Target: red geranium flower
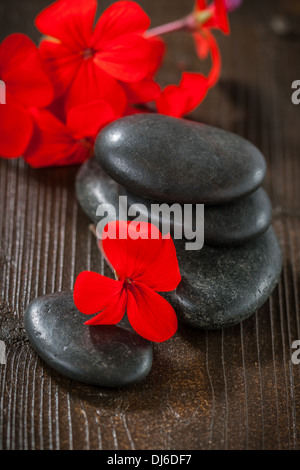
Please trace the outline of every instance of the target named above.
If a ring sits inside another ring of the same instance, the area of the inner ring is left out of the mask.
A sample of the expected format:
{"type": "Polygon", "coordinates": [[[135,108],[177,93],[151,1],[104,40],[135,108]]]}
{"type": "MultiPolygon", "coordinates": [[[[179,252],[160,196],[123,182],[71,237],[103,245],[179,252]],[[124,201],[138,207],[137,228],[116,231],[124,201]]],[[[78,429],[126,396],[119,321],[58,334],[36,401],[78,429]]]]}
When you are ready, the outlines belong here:
{"type": "Polygon", "coordinates": [[[193,14],[195,18],[199,23],[199,28],[215,28],[221,30],[225,34],[229,34],[229,21],[228,23],[226,0],[215,0],[208,6],[206,0],[196,0],[194,12],[193,14]]]}
{"type": "Polygon", "coordinates": [[[58,94],[67,93],[67,106],[71,107],[94,100],[104,99],[108,101],[114,96],[124,99],[125,93],[121,83],[137,83],[149,77],[150,71],[158,67],[161,56],[154,53],[157,49],[154,43],[142,36],[150,24],[150,19],[138,4],[130,1],[120,1],[113,4],[102,14],[95,27],[93,27],[97,4],[97,0],[58,0],[38,15],[36,22],[38,29],[47,36],[40,44],[41,52],[47,63],[58,94]]]}
{"type": "Polygon", "coordinates": [[[79,274],[76,280],[74,288],[74,301],[77,308],[84,314],[98,314],[84,324],[90,325],[115,324],[120,322],[124,315],[126,308],[129,322],[136,332],[150,341],[161,342],[170,338],[177,331],[177,318],[173,308],[166,300],[157,293],[174,290],[181,280],[175,248],[174,244],[170,236],[163,236],[155,226],[144,222],[134,222],[117,221],[108,223],[102,235],[102,245],[106,258],[115,271],[117,280],[111,279],[94,272],[86,271],[79,274]]]}
{"type": "Polygon", "coordinates": [[[196,3],[193,15],[196,22],[196,29],[193,33],[196,51],[200,59],[205,59],[210,52],[212,60],[212,68],[208,77],[208,86],[211,87],[215,85],[219,77],[221,68],[221,57],[217,43],[211,31],[213,28],[221,30],[225,34],[229,34],[230,31],[227,12],[227,8],[225,0],[214,0],[214,3],[207,7],[206,0],[196,0],[196,3]]]}
{"type": "Polygon", "coordinates": [[[0,127],[1,131],[0,144],[0,155],[7,158],[13,158],[18,157],[23,154],[31,138],[33,126],[31,117],[28,111],[28,107],[34,106],[41,107],[47,106],[53,99],[53,89],[49,79],[46,75],[40,58],[38,49],[30,39],[25,35],[16,33],[9,36],[0,44],[0,79],[3,80],[6,86],[6,104],[0,105],[0,127]]]}
{"type": "Polygon", "coordinates": [[[93,153],[95,139],[100,129],[105,125],[122,116],[124,109],[123,103],[119,102],[110,103],[103,101],[96,101],[75,107],[68,111],[66,121],[60,119],[47,109],[30,109],[34,122],[34,129],[32,138],[30,143],[24,154],[24,158],[27,163],[35,168],[49,166],[59,166],[82,163],[90,157],[93,153]]]}
{"type": "Polygon", "coordinates": [[[227,14],[227,7],[224,0],[216,0],[208,6],[206,0],[196,0],[195,7],[193,13],[186,18],[186,29],[192,33],[194,38],[195,46],[198,57],[203,60],[207,58],[209,54],[211,55],[212,67],[207,77],[201,74],[185,72],[182,76],[181,80],[178,86],[174,85],[167,86],[159,97],[156,102],[158,112],[176,117],[180,117],[189,113],[195,109],[205,97],[209,89],[215,85],[220,75],[221,67],[221,55],[216,41],[211,31],[213,27],[228,35],[229,31],[229,26],[227,14]]]}

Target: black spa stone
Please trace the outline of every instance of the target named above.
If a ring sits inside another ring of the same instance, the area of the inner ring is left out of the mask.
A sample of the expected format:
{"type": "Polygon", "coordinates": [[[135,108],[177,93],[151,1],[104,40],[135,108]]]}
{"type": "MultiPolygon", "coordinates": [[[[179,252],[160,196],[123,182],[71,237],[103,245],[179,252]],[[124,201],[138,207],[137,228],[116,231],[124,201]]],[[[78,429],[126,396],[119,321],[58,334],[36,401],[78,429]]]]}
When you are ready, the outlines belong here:
{"type": "Polygon", "coordinates": [[[219,329],[236,324],[246,319],[256,312],[266,301],[276,286],[281,272],[282,264],[281,250],[274,231],[271,226],[264,234],[242,246],[231,248],[222,248],[206,245],[199,251],[185,251],[183,241],[175,242],[178,260],[182,279],[176,290],[171,293],[162,293],[172,304],[180,320],[195,328],[208,329],[219,329]]]}
{"type": "Polygon", "coordinates": [[[223,205],[213,206],[206,206],[204,212],[205,242],[213,245],[222,246],[231,246],[240,245],[255,238],[265,232],[271,224],[272,218],[272,208],[270,200],[266,192],[261,187],[254,192],[237,201],[223,205]]]}
{"type": "MultiPolygon", "coordinates": [[[[269,198],[264,189],[260,188],[241,199],[225,204],[214,206],[205,206],[204,213],[204,243],[220,246],[233,246],[240,245],[256,237],[265,232],[271,223],[272,215],[272,206],[269,198]]],[[[140,214],[146,219],[147,215],[151,213],[151,204],[161,204],[156,201],[147,199],[134,195],[123,187],[119,186],[119,194],[127,197],[127,203],[128,207],[134,204],[139,204],[140,209],[140,214]]],[[[174,223],[184,234],[184,224],[171,218],[171,234],[174,235],[174,223]]],[[[193,227],[196,227],[196,208],[193,204],[192,217],[193,227]]],[[[153,221],[157,226],[162,223],[162,217],[160,213],[160,217],[155,218],[153,221]]],[[[181,205],[181,213],[184,214],[184,205],[181,205]]],[[[168,207],[172,207],[171,203],[168,207]]],[[[149,217],[148,221],[151,221],[149,217]]]]}
{"type": "MultiPolygon", "coordinates": [[[[264,189],[260,188],[244,198],[234,202],[216,206],[206,206],[204,211],[205,243],[220,246],[232,246],[242,244],[256,237],[266,231],[270,224],[272,212],[270,201],[264,189]]],[[[116,214],[118,218],[119,196],[127,196],[127,206],[134,204],[142,204],[140,213],[146,219],[150,212],[150,204],[158,202],[134,195],[111,179],[100,167],[95,160],[91,159],[80,168],[76,181],[76,190],[77,198],[84,211],[95,224],[99,223],[100,217],[96,216],[96,211],[99,204],[112,204],[116,209],[116,214]]],[[[152,221],[157,225],[162,220],[161,215],[152,221]]],[[[171,235],[174,231],[174,220],[171,218],[171,235]]],[[[193,224],[195,227],[195,206],[193,206],[193,224]]],[[[176,225],[182,230],[182,224],[180,220],[176,225]]]]}
{"type": "Polygon", "coordinates": [[[152,366],[152,344],[138,335],[124,322],[116,326],[112,325],[106,326],[88,326],[84,324],[88,317],[77,310],[74,304],[72,292],[61,292],[40,297],[30,303],[25,313],[24,322],[27,335],[38,354],[54,369],[60,373],[72,379],[97,386],[114,387],[121,387],[139,382],[147,376],[152,366]]]}
{"type": "Polygon", "coordinates": [[[200,203],[217,205],[238,199],[252,192],[260,186],[265,176],[266,167],[263,155],[252,143],[237,135],[214,127],[189,121],[156,114],[136,114],[115,121],[104,128],[98,135],[95,146],[95,153],[98,163],[112,178],[135,194],[164,202],[200,203]]]}

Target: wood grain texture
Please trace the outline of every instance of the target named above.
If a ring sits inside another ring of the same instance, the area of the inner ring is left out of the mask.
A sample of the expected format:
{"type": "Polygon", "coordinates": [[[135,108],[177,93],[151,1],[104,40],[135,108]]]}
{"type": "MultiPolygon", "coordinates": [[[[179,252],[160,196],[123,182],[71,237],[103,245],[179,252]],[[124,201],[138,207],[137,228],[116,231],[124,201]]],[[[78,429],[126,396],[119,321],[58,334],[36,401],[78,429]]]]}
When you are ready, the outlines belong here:
{"type": "MultiPolygon", "coordinates": [[[[300,46],[297,34],[286,37],[277,36],[271,31],[270,22],[273,15],[283,14],[296,21],[300,14],[298,1],[246,0],[242,8],[231,15],[232,34],[228,38],[218,34],[223,60],[222,79],[191,118],[224,128],[246,137],[258,146],[266,156],[268,169],[265,187],[271,198],[274,210],[274,226],[280,240],[284,256],[283,272],[278,286],[269,300],[252,318],[228,330],[213,332],[197,331],[183,326],[168,343],[155,345],[153,368],[148,378],[140,384],[121,390],[99,389],[64,378],[46,366],[33,350],[26,337],[23,327],[23,313],[30,300],[43,294],[72,288],[76,275],[86,268],[109,274],[88,229],[88,220],[76,203],[74,192],[74,180],[77,168],[32,170],[21,160],[0,162],[0,265],[0,339],[5,341],[7,349],[7,365],[0,365],[0,449],[298,449],[300,445],[300,366],[291,362],[291,343],[300,337],[300,204],[299,106],[291,104],[291,82],[300,78],[300,46]]],[[[33,17],[48,1],[10,0],[0,4],[1,39],[8,33],[21,30],[37,40],[39,36],[33,27],[33,17]]],[[[198,70],[202,67],[196,57],[190,37],[181,34],[168,37],[169,52],[159,78],[162,84],[178,80],[181,69],[198,70]]],[[[146,0],[140,2],[157,25],[189,12],[193,4],[193,0],[146,0]]],[[[103,0],[102,9],[110,3],[103,0]]]]}

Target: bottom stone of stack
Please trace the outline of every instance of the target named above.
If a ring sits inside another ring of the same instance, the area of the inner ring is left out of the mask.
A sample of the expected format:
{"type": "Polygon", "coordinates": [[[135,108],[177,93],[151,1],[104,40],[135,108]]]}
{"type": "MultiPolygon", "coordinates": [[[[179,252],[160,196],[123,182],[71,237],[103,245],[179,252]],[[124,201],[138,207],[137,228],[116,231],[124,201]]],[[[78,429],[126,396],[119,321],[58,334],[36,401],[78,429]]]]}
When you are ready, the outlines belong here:
{"type": "Polygon", "coordinates": [[[174,306],[179,319],[193,327],[204,329],[219,329],[239,323],[254,314],[267,300],[278,283],[282,266],[282,256],[280,246],[274,231],[271,226],[264,234],[243,246],[227,248],[223,248],[206,245],[199,251],[185,251],[184,241],[175,241],[176,250],[182,279],[175,292],[161,294],[174,306]]]}

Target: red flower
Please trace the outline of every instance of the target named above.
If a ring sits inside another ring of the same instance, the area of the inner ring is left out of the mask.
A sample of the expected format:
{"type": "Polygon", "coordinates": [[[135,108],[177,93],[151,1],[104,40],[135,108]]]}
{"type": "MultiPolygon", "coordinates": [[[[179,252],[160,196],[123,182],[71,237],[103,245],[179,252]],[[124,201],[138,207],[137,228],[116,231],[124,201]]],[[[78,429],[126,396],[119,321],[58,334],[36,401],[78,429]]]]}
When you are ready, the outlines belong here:
{"type": "Polygon", "coordinates": [[[53,89],[49,80],[44,71],[38,50],[32,41],[26,36],[22,34],[12,34],[5,39],[0,45],[0,79],[3,80],[6,86],[6,104],[0,106],[0,127],[1,131],[0,144],[0,155],[9,158],[13,158],[18,157],[23,154],[31,138],[33,126],[31,117],[28,111],[28,107],[34,106],[41,107],[47,106],[53,99],[53,89]]]}
{"type": "Polygon", "coordinates": [[[169,236],[163,237],[156,227],[145,222],[130,222],[118,221],[107,224],[102,236],[102,246],[108,261],[115,271],[117,280],[110,279],[97,273],[86,271],[79,274],[76,280],[74,288],[74,301],[77,308],[84,314],[98,314],[85,323],[89,325],[114,324],[119,323],[123,317],[126,309],[129,322],[136,332],[150,341],[162,342],[170,338],[177,331],[177,318],[174,310],[168,302],[156,292],[173,291],[181,280],[174,243],[169,236]]]}
{"type": "Polygon", "coordinates": [[[214,0],[208,7],[206,0],[196,0],[194,12],[194,16],[197,22],[198,21],[200,28],[215,28],[221,30],[225,34],[229,34],[229,26],[227,14],[226,0],[214,0]]]}
{"type": "Polygon", "coordinates": [[[189,113],[197,107],[205,97],[209,89],[215,85],[219,78],[221,69],[221,57],[217,43],[211,31],[213,27],[228,35],[229,31],[229,27],[227,15],[227,9],[225,4],[225,0],[216,0],[209,6],[207,6],[206,0],[196,0],[195,8],[192,14],[187,17],[187,29],[192,32],[194,39],[196,51],[200,59],[205,60],[210,53],[212,62],[212,67],[207,77],[201,74],[184,72],[179,85],[170,85],[165,88],[156,102],[158,112],[176,117],[180,117],[189,113]]]}
{"type": "Polygon", "coordinates": [[[41,52],[47,63],[58,94],[67,93],[67,107],[71,107],[94,100],[104,99],[110,101],[110,97],[117,97],[124,100],[125,94],[121,83],[136,83],[148,78],[151,70],[156,69],[159,63],[160,57],[155,54],[156,49],[152,41],[146,39],[142,36],[150,24],[150,19],[138,4],[130,1],[120,1],[113,4],[102,15],[93,29],[94,18],[97,6],[97,0],[58,0],[38,15],[36,22],[38,29],[47,36],[40,44],[41,52]]]}
{"type": "Polygon", "coordinates": [[[158,112],[178,117],[185,115],[197,107],[219,78],[221,66],[220,51],[211,30],[216,27],[225,33],[229,32],[227,12],[237,7],[242,0],[216,0],[208,6],[206,0],[197,0],[193,13],[185,18],[146,32],[150,24],[150,19],[139,5],[132,1],[123,0],[116,2],[105,11],[94,27],[97,0],[58,0],[38,15],[36,23],[40,31],[46,35],[41,42],[39,52],[29,38],[21,34],[11,35],[0,44],[0,79],[5,82],[7,90],[7,104],[0,106],[0,122],[2,133],[0,141],[0,155],[11,158],[23,155],[29,164],[35,167],[81,163],[91,155],[95,138],[102,126],[124,115],[140,112],[141,108],[136,106],[156,100],[158,112]],[[212,66],[207,78],[202,74],[184,72],[179,85],[169,85],[162,91],[153,78],[161,63],[165,48],[164,44],[157,35],[172,31],[171,27],[191,32],[194,36],[197,53],[202,60],[211,54],[212,66]],[[44,67],[48,71],[49,79],[45,73],[44,67]],[[55,97],[50,79],[56,92],[55,97]]]}
{"type": "Polygon", "coordinates": [[[108,123],[120,117],[124,110],[123,104],[118,102],[114,103],[114,107],[109,103],[105,101],[95,101],[72,108],[68,113],[65,123],[48,110],[31,109],[31,113],[34,120],[34,132],[30,143],[24,154],[24,158],[32,167],[59,166],[82,163],[89,158],[93,154],[94,142],[95,138],[102,127],[108,123]]]}
{"type": "Polygon", "coordinates": [[[214,0],[214,3],[207,7],[205,0],[196,0],[196,3],[193,15],[196,20],[196,29],[193,33],[196,51],[200,59],[205,59],[210,52],[212,60],[212,68],[208,77],[208,83],[209,87],[214,86],[219,77],[221,69],[221,57],[217,43],[211,32],[213,28],[221,30],[225,34],[229,34],[230,31],[227,13],[227,9],[225,0],[214,0]]]}

